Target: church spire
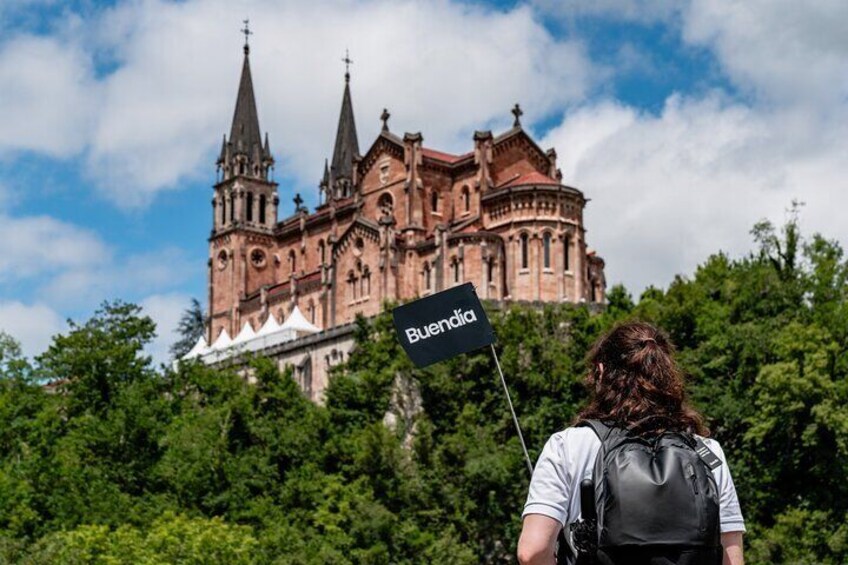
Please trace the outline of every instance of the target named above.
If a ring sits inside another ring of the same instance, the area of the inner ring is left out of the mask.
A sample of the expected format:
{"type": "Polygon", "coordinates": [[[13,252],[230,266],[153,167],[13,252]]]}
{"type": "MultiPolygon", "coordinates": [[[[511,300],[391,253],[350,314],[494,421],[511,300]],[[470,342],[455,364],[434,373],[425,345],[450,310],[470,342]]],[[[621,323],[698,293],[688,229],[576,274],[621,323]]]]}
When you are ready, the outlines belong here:
{"type": "Polygon", "coordinates": [[[359,149],[350,90],[350,79],[349,66],[352,62],[347,53],[343,61],[346,65],[345,80],[345,86],[331,167],[332,178],[339,183],[347,183],[347,188],[339,191],[341,197],[350,195],[350,186],[353,181],[353,166],[354,160],[360,157],[359,149]]]}
{"type": "Polygon", "coordinates": [[[274,160],[270,153],[270,146],[266,132],[264,146],[259,124],[249,59],[250,49],[248,38],[252,33],[248,27],[248,20],[244,20],[245,27],[241,30],[245,37],[243,65],[229,138],[225,140],[218,163],[223,169],[225,179],[237,175],[246,175],[267,181],[269,169],[273,166],[274,160]]]}
{"type": "Polygon", "coordinates": [[[259,125],[249,61],[249,47],[246,42],[242,71],[229,140],[234,153],[252,154],[255,146],[263,147],[259,125]]]}

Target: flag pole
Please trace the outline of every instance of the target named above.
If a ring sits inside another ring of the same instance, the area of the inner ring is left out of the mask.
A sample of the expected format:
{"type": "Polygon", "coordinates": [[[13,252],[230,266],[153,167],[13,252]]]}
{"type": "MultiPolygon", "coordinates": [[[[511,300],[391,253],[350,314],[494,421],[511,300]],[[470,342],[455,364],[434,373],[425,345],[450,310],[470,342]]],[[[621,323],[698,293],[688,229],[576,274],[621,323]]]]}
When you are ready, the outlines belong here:
{"type": "Polygon", "coordinates": [[[510,395],[499,361],[493,342],[490,346],[500,377],[512,417],[522,448],[529,473],[532,477],[533,471],[533,465],[527,450],[521,429],[511,399],[510,395]]]}

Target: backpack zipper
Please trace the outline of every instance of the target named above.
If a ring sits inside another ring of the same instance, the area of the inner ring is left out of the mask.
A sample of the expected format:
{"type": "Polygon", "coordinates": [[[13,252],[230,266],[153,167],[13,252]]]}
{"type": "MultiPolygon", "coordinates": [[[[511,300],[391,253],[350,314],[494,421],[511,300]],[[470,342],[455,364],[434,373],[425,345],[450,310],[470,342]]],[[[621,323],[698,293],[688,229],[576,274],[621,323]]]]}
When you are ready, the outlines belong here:
{"type": "Polygon", "coordinates": [[[694,492],[697,496],[699,493],[697,482],[697,476],[694,468],[692,464],[687,464],[687,470],[691,478],[694,492]]]}

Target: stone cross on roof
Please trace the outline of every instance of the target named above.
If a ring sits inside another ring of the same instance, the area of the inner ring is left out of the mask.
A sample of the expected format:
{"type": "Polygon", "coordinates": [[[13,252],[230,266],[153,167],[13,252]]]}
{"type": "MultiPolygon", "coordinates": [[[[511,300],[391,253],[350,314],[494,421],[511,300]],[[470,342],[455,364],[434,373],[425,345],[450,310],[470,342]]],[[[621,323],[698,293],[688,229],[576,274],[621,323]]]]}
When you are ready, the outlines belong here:
{"type": "Polygon", "coordinates": [[[346,49],[345,57],[341,61],[344,62],[346,66],[346,70],[345,77],[346,81],[349,81],[350,76],[349,72],[349,68],[350,66],[353,62],[350,58],[348,49],[346,49]]]}
{"type": "Polygon", "coordinates": [[[386,108],[384,108],[380,117],[380,119],[383,123],[382,130],[384,132],[388,132],[389,130],[387,123],[391,115],[386,108]]]}
{"type": "Polygon", "coordinates": [[[515,117],[513,127],[520,127],[521,123],[519,118],[524,114],[517,102],[511,112],[515,117]]]}
{"type": "Polygon", "coordinates": [[[240,30],[245,36],[245,43],[244,48],[246,55],[249,51],[249,35],[253,35],[253,32],[249,30],[249,19],[243,20],[244,28],[240,30]]]}
{"type": "Polygon", "coordinates": [[[303,200],[300,195],[298,192],[293,200],[295,204],[296,208],[295,207],[295,212],[299,212],[304,209],[302,208],[303,200]]]}

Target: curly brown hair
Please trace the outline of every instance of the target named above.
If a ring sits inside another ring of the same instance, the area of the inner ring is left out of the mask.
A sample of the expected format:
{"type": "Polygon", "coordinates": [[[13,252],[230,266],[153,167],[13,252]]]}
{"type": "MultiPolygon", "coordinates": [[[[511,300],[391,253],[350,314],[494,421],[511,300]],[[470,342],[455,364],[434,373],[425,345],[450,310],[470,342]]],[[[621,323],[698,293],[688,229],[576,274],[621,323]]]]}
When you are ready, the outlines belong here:
{"type": "Polygon", "coordinates": [[[647,322],[631,321],[617,325],[596,342],[586,358],[590,369],[585,381],[591,394],[589,403],[578,415],[577,420],[595,419],[630,429],[638,434],[653,435],[668,432],[694,433],[705,437],[710,434],[702,416],[688,404],[684,384],[684,376],[674,357],[674,347],[665,332],[647,322]]]}

